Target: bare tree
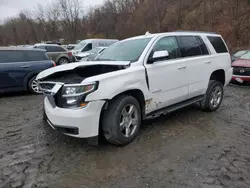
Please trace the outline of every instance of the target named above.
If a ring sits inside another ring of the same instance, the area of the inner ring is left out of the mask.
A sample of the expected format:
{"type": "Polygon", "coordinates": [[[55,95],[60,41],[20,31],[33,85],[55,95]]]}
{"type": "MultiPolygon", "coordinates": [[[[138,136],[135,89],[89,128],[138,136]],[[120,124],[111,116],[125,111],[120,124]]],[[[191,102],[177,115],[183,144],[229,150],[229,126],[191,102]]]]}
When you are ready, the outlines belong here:
{"type": "Polygon", "coordinates": [[[147,31],[154,32],[160,32],[176,30],[195,30],[214,31],[223,35],[231,49],[246,46],[250,44],[250,5],[247,0],[184,0],[107,0],[100,6],[94,7],[89,10],[84,9],[82,0],[54,0],[49,5],[45,6],[38,5],[34,12],[28,11],[23,11],[16,17],[4,21],[0,28],[0,45],[4,45],[28,43],[35,43],[44,40],[57,40],[63,37],[66,42],[74,42],[78,39],[91,38],[95,37],[116,38],[122,39],[136,35],[143,34],[147,31]]]}

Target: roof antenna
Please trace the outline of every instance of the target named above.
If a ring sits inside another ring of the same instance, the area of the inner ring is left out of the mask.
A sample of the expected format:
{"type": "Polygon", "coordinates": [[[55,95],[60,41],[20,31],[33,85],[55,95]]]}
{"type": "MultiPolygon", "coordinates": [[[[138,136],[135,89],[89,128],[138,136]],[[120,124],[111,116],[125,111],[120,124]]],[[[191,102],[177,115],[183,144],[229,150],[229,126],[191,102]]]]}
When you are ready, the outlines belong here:
{"type": "Polygon", "coordinates": [[[144,34],[146,35],[150,35],[152,34],[148,31],[144,34]]]}

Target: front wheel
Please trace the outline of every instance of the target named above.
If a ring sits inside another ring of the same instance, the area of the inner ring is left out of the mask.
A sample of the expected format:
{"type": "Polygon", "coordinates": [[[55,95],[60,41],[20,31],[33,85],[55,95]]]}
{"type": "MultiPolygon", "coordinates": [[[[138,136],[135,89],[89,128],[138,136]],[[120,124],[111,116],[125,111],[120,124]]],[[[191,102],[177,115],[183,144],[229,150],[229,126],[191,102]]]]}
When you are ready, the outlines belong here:
{"type": "Polygon", "coordinates": [[[224,90],[223,86],[221,82],[215,80],[211,80],[209,83],[209,85],[207,91],[203,100],[203,101],[200,102],[200,106],[203,111],[212,112],[217,110],[220,106],[222,102],[224,94],[224,90]]]}
{"type": "Polygon", "coordinates": [[[130,96],[122,95],[112,100],[104,114],[102,118],[102,127],[105,139],[110,143],[116,145],[126,145],[133,141],[137,135],[139,131],[141,122],[141,111],[140,106],[138,102],[134,97],[130,96]]]}

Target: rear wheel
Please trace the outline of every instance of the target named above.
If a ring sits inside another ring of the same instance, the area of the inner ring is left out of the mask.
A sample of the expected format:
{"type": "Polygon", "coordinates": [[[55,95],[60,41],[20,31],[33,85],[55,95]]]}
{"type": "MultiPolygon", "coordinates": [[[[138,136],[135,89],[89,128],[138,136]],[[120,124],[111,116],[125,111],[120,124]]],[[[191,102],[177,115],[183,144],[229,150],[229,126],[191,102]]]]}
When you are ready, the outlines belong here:
{"type": "Polygon", "coordinates": [[[69,62],[70,61],[66,58],[60,58],[58,62],[59,65],[68,64],[69,62]]]}
{"type": "Polygon", "coordinates": [[[207,111],[209,112],[216,111],[220,106],[222,102],[224,94],[224,90],[223,86],[221,82],[215,80],[211,80],[209,83],[209,86],[204,98],[204,100],[200,102],[200,106],[203,111],[207,111]]]}
{"type": "Polygon", "coordinates": [[[43,93],[39,90],[38,81],[36,80],[36,76],[34,76],[29,80],[28,84],[28,88],[31,93],[38,94],[43,93]]]}
{"type": "Polygon", "coordinates": [[[141,120],[141,111],[140,106],[138,102],[134,97],[130,96],[123,95],[116,98],[109,104],[108,108],[104,113],[102,120],[102,127],[105,139],[110,143],[116,145],[126,145],[133,141],[137,135],[140,128],[141,120]]]}

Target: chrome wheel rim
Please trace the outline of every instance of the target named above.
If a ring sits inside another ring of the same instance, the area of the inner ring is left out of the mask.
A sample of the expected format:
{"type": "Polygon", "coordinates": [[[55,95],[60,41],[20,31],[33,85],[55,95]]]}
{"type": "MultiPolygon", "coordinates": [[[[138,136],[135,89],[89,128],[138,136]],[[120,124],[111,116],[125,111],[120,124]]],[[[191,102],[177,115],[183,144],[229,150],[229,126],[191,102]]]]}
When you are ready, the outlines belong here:
{"type": "Polygon", "coordinates": [[[69,62],[65,59],[61,59],[60,61],[60,65],[67,64],[69,62]]]}
{"type": "Polygon", "coordinates": [[[213,108],[215,108],[219,106],[222,99],[222,91],[221,87],[217,86],[216,86],[212,92],[211,99],[210,98],[210,103],[213,108]]]}
{"type": "Polygon", "coordinates": [[[130,104],[131,105],[126,105],[123,109],[121,113],[120,120],[120,128],[122,135],[128,138],[134,135],[138,126],[139,118],[138,110],[134,105],[130,104]]]}
{"type": "Polygon", "coordinates": [[[31,86],[32,90],[36,93],[41,93],[41,91],[39,89],[38,82],[35,78],[33,81],[32,79],[31,86]]]}

